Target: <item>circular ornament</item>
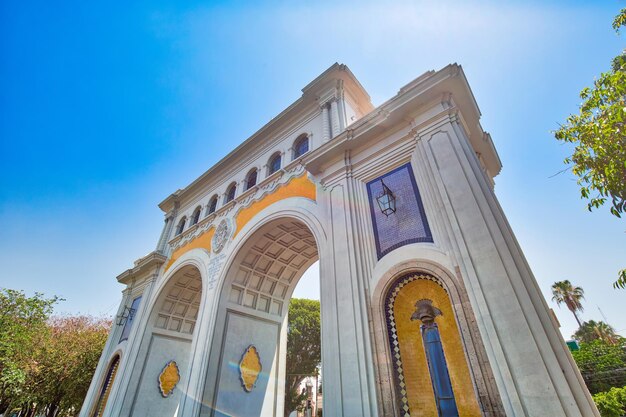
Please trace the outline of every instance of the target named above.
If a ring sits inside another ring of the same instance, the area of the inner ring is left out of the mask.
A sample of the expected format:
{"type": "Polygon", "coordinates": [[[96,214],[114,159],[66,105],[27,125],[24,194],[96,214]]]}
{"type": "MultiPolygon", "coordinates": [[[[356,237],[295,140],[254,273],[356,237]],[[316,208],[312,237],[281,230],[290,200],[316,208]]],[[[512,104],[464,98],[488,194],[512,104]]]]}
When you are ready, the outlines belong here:
{"type": "Polygon", "coordinates": [[[225,245],[229,237],[231,230],[229,223],[226,219],[223,219],[218,226],[213,237],[213,250],[215,253],[219,253],[225,245]]]}

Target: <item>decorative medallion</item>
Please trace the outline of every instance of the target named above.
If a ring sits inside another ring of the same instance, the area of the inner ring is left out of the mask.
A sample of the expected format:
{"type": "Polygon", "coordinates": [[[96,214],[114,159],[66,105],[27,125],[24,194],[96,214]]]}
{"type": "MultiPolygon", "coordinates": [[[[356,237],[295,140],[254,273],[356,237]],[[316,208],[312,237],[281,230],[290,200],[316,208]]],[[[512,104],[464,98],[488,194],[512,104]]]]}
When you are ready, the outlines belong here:
{"type": "Polygon", "coordinates": [[[218,253],[222,250],[226,243],[231,232],[231,228],[227,219],[223,219],[218,226],[214,234],[212,244],[214,253],[218,253]]]}
{"type": "Polygon", "coordinates": [[[251,392],[254,387],[260,373],[261,373],[262,367],[259,354],[256,347],[254,345],[250,345],[245,351],[239,364],[240,376],[244,390],[247,392],[251,392]]]}
{"type": "Polygon", "coordinates": [[[168,362],[159,376],[159,388],[161,393],[163,397],[168,397],[173,391],[180,379],[180,375],[178,367],[176,362],[172,360],[168,362]]]}

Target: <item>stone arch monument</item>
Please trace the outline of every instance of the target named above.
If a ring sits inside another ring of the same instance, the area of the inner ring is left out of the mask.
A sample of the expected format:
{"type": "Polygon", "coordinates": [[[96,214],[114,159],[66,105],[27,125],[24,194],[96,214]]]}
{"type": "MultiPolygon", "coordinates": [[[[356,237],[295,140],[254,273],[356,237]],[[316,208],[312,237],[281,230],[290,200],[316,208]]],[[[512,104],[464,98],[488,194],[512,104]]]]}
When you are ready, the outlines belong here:
{"type": "Polygon", "coordinates": [[[158,206],[165,212],[165,225],[155,250],[116,278],[125,286],[117,316],[80,414],[84,417],[114,417],[283,416],[287,305],[297,282],[309,266],[319,259],[322,319],[323,416],[395,416],[522,416],[551,417],[599,416],[493,191],[495,178],[502,167],[489,134],[482,130],[479,110],[461,67],[455,64],[422,75],[401,88],[396,95],[375,109],[363,87],[345,65],[335,64],[302,89],[302,96],[195,181],[170,195],[158,206]]]}

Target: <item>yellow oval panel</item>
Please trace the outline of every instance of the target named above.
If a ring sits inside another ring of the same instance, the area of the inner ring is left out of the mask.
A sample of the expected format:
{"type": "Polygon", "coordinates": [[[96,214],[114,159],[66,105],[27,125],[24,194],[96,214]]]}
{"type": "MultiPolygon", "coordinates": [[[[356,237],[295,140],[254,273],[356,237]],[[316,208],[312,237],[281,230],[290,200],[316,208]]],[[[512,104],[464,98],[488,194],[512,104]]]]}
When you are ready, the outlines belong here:
{"type": "Polygon", "coordinates": [[[246,392],[250,392],[254,387],[260,373],[261,373],[262,367],[259,354],[255,346],[251,345],[245,350],[239,365],[240,375],[243,387],[246,392]]]}
{"type": "Polygon", "coordinates": [[[175,361],[169,361],[161,373],[159,377],[159,388],[163,397],[168,397],[173,391],[180,379],[180,375],[178,367],[175,361]]]}

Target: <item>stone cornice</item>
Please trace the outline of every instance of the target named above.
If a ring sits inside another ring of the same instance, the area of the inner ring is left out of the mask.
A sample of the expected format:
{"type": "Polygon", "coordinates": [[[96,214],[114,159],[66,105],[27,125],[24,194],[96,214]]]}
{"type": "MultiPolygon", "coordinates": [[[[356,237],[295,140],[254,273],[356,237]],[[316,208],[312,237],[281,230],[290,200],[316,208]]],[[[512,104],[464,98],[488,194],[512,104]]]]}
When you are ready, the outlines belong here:
{"type": "Polygon", "coordinates": [[[154,251],[134,262],[134,267],[125,271],[117,276],[117,281],[123,284],[128,285],[133,280],[154,271],[155,269],[160,267],[167,259],[166,255],[154,251]]]}
{"type": "MultiPolygon", "coordinates": [[[[338,159],[349,149],[365,146],[370,140],[374,140],[393,126],[399,126],[403,124],[410,124],[417,115],[415,111],[430,102],[440,102],[442,110],[452,118],[457,117],[467,131],[470,141],[476,152],[481,153],[485,159],[488,170],[495,177],[501,169],[501,163],[489,136],[479,127],[480,112],[461,67],[456,64],[451,64],[436,72],[430,71],[417,78],[400,89],[397,95],[352,124],[349,128],[305,157],[303,162],[307,170],[316,176],[332,160],[338,159]]],[[[413,133],[417,133],[417,126],[413,126],[413,133]]]]}
{"type": "Polygon", "coordinates": [[[175,203],[179,202],[186,207],[186,202],[190,200],[189,196],[204,192],[197,190],[204,188],[209,181],[217,184],[223,181],[227,176],[231,176],[237,173],[241,167],[232,168],[228,166],[234,161],[241,161],[241,156],[246,154],[246,149],[251,148],[255,150],[254,155],[260,155],[259,149],[268,147],[264,142],[270,140],[273,146],[283,140],[282,133],[286,130],[290,130],[293,124],[299,122],[308,115],[319,115],[319,99],[331,89],[335,92],[331,95],[338,96],[343,93],[337,92],[337,87],[348,92],[359,101],[359,107],[368,112],[372,107],[368,94],[349,69],[345,65],[336,63],[302,89],[302,96],[222,159],[185,188],[174,193],[161,202],[158,206],[164,211],[170,211],[175,203]],[[216,172],[225,172],[221,178],[212,178],[216,172]],[[275,138],[281,139],[271,140],[275,138]]]}
{"type": "Polygon", "coordinates": [[[279,187],[288,183],[294,178],[301,176],[305,171],[300,159],[292,161],[292,162],[263,180],[256,185],[223,206],[218,210],[200,221],[172,239],[168,242],[173,252],[192,241],[209,230],[225,217],[231,217],[230,213],[233,212],[232,217],[236,216],[239,211],[262,199],[266,195],[271,193],[279,187]]]}

